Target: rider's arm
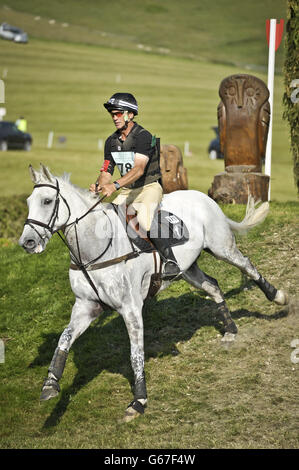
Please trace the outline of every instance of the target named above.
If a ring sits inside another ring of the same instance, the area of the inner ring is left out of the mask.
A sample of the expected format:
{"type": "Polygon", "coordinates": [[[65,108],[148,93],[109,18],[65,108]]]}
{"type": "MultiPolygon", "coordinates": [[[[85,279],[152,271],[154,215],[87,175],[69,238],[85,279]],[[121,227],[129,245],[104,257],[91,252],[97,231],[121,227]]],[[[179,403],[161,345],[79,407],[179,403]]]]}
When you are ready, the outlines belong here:
{"type": "Polygon", "coordinates": [[[98,182],[98,186],[103,186],[105,184],[109,184],[111,181],[111,177],[112,175],[108,172],[101,172],[99,176],[96,181],[97,184],[98,182]]]}
{"type": "Polygon", "coordinates": [[[120,187],[127,186],[133,183],[143,175],[147,164],[149,160],[149,158],[145,155],[138,153],[136,153],[134,159],[134,166],[130,171],[116,181],[119,183],[120,187]]]}

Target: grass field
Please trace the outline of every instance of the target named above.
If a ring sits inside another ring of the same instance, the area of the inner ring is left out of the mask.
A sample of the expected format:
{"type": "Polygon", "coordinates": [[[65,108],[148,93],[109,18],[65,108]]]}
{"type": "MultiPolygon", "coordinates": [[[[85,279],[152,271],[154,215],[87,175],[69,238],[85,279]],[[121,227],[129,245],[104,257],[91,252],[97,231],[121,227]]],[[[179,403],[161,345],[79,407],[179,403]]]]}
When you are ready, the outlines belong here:
{"type": "MultiPolygon", "coordinates": [[[[234,48],[235,60],[229,64],[223,59],[215,60],[215,52],[231,58],[232,54],[220,44],[211,46],[214,52],[210,52],[209,60],[185,58],[146,51],[126,48],[126,42],[119,41],[117,49],[113,41],[99,45],[93,43],[86,45],[75,41],[75,37],[63,38],[52,29],[47,21],[26,46],[18,45],[2,40],[0,44],[0,76],[4,74],[7,119],[14,120],[21,114],[25,115],[34,140],[33,150],[27,154],[23,152],[10,152],[0,157],[0,182],[3,196],[30,192],[31,184],[27,176],[28,163],[39,165],[40,161],[49,166],[54,173],[71,172],[73,181],[82,186],[88,186],[95,178],[102,161],[102,151],[98,149],[98,140],[104,140],[113,130],[112,124],[102,105],[115,91],[124,89],[136,95],[140,106],[139,123],[161,137],[161,142],[178,145],[183,152],[185,141],[190,143],[191,157],[185,157],[190,187],[207,192],[215,175],[224,170],[223,161],[210,161],[207,154],[207,147],[214,134],[211,127],[217,124],[218,89],[222,79],[229,75],[240,72],[251,73],[245,64],[252,63],[257,65],[253,73],[267,82],[266,69],[257,68],[262,62],[267,65],[266,40],[256,57],[251,57],[252,45],[239,41],[228,20],[222,22],[219,37],[222,41],[234,32],[234,48]],[[47,150],[48,131],[54,131],[54,147],[47,150]],[[58,143],[59,136],[65,136],[67,140],[64,146],[58,143]]],[[[287,124],[282,120],[283,77],[281,71],[283,44],[277,54],[277,72],[275,83],[273,130],[272,200],[284,201],[297,199],[293,180],[292,159],[289,149],[287,124]]],[[[10,10],[2,6],[2,17],[8,21],[27,26],[28,14],[32,23],[40,23],[33,19],[40,7],[42,18],[51,16],[45,2],[23,2],[21,9],[20,2],[4,2],[16,9],[10,10]]],[[[67,14],[66,21],[78,22],[83,27],[89,20],[94,23],[93,4],[82,12],[82,3],[74,2],[76,8],[68,8],[69,2],[63,2],[64,9],[54,2],[59,21],[67,14]]],[[[264,20],[272,11],[283,18],[283,2],[272,2],[260,4],[258,11],[263,20],[262,35],[264,35],[264,20]]],[[[171,35],[176,51],[179,47],[186,32],[181,24],[189,25],[188,19],[195,4],[191,1],[183,14],[186,22],[177,23],[178,35],[171,35]]],[[[248,28],[258,28],[250,33],[254,37],[260,31],[259,22],[253,15],[248,22],[248,28]]],[[[244,22],[246,10],[235,9],[235,21],[244,22]]],[[[216,2],[217,11],[211,10],[210,18],[219,17],[222,2],[216,2]]],[[[178,8],[177,2],[167,2],[168,8],[178,8]]],[[[100,22],[108,15],[104,7],[100,22]]],[[[178,15],[170,15],[174,22],[178,15]]],[[[247,30],[240,27],[241,35],[247,30]]],[[[161,21],[161,17],[157,14],[156,19],[161,21]]]]}
{"type": "MultiPolygon", "coordinates": [[[[44,404],[39,403],[40,389],[61,332],[68,323],[74,298],[68,281],[69,254],[55,236],[44,254],[28,257],[16,243],[27,215],[25,199],[33,191],[27,168],[30,163],[37,168],[42,161],[54,174],[71,173],[73,183],[85,188],[95,180],[104,154],[97,144],[113,132],[113,126],[102,105],[115,91],[126,90],[135,94],[141,107],[138,122],[161,138],[161,143],[177,144],[183,152],[185,142],[189,142],[192,155],[184,157],[190,188],[207,192],[215,175],[224,170],[223,161],[209,161],[206,148],[214,135],[211,129],[217,122],[218,88],[222,79],[236,72],[252,73],[266,82],[267,48],[264,34],[266,17],[285,18],[285,3],[279,0],[243,2],[221,0],[214,2],[187,0],[184,5],[178,0],[118,2],[117,21],[113,2],[64,0],[38,1],[0,0],[0,19],[22,27],[30,33],[30,42],[23,46],[0,40],[0,77],[5,82],[5,105],[9,121],[25,114],[34,142],[31,152],[11,151],[0,154],[0,336],[5,342],[5,363],[0,363],[0,449],[98,448],[117,449],[298,448],[298,364],[291,361],[291,341],[299,337],[298,286],[298,205],[286,124],[282,119],[283,74],[283,47],[279,48],[276,59],[273,135],[272,198],[270,214],[264,223],[238,242],[240,247],[270,282],[287,290],[291,298],[289,308],[280,308],[267,301],[262,293],[236,269],[203,253],[200,259],[201,268],[218,280],[239,331],[236,342],[229,348],[221,344],[222,328],[213,301],[183,281],[175,283],[146,304],[144,312],[146,363],[149,403],[145,416],[127,425],[120,421],[131,398],[130,383],[129,342],[123,321],[116,312],[103,315],[79,339],[71,350],[62,380],[60,397],[44,404]],[[48,131],[54,131],[54,148],[47,149],[48,131]],[[58,136],[66,136],[66,144],[59,144],[58,136]]],[[[243,218],[245,207],[223,206],[224,213],[236,220],[243,218]]]]}
{"type": "MultiPolygon", "coordinates": [[[[239,330],[236,342],[229,349],[221,345],[222,325],[217,316],[214,302],[182,281],[176,283],[145,305],[144,316],[146,363],[149,403],[145,416],[126,425],[120,421],[131,398],[130,383],[129,341],[123,321],[115,312],[102,316],[76,341],[70,353],[61,384],[62,391],[59,398],[39,404],[40,389],[60,334],[69,321],[70,310],[74,300],[67,277],[69,255],[60,241],[54,237],[45,253],[31,257],[11,242],[3,240],[0,250],[0,280],[1,336],[5,342],[5,363],[0,365],[1,383],[0,448],[74,448],[127,449],[274,448],[298,448],[298,365],[291,361],[291,342],[298,338],[299,326],[298,305],[296,301],[298,281],[298,234],[297,229],[298,207],[296,203],[272,203],[271,213],[265,222],[246,237],[239,240],[239,245],[269,281],[290,292],[290,309],[278,307],[266,300],[263,294],[236,269],[205,254],[200,257],[200,266],[209,274],[217,278],[239,330]]],[[[243,206],[225,206],[224,211],[235,219],[241,219],[244,210],[243,206]]]]}
{"type": "MultiPolygon", "coordinates": [[[[4,195],[20,194],[29,191],[31,186],[27,171],[29,163],[36,165],[41,161],[50,167],[54,173],[71,172],[74,182],[82,186],[88,186],[95,178],[102,161],[102,151],[98,150],[98,139],[104,140],[113,131],[112,123],[101,104],[118,89],[126,89],[138,97],[141,109],[138,121],[161,138],[161,143],[172,143],[184,150],[184,142],[189,141],[192,156],[184,158],[188,173],[190,187],[207,192],[215,175],[224,170],[223,161],[212,161],[208,158],[207,147],[214,134],[211,128],[217,123],[218,87],[223,78],[233,73],[246,71],[227,66],[128,51],[124,52],[91,46],[33,40],[24,49],[15,44],[5,43],[5,48],[0,49],[1,64],[8,70],[6,84],[7,119],[15,120],[21,113],[25,115],[34,140],[32,152],[9,152],[0,158],[0,183],[4,195]],[[46,149],[49,130],[54,132],[54,145],[52,149],[46,149]],[[58,144],[58,136],[65,136],[67,140],[65,146],[58,144]],[[121,74],[121,84],[115,82],[121,74]]],[[[292,160],[289,150],[287,125],[282,119],[282,76],[276,76],[273,140],[272,199],[283,201],[296,199],[292,170],[292,160]]],[[[265,75],[255,74],[265,80],[265,75]]]]}

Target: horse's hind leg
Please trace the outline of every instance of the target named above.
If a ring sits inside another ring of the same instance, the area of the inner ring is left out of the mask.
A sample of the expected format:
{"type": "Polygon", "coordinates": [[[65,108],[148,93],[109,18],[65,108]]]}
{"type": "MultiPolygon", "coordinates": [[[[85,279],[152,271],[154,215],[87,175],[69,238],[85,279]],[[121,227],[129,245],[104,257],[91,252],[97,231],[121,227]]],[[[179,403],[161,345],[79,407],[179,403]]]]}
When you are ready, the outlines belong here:
{"type": "Polygon", "coordinates": [[[286,293],[282,290],[278,290],[272,285],[259,273],[255,267],[251,262],[249,258],[244,256],[237,247],[235,241],[234,241],[231,249],[226,251],[225,256],[222,254],[217,254],[214,250],[213,253],[216,257],[225,261],[237,267],[244,273],[250,277],[263,292],[269,301],[273,301],[280,305],[284,305],[288,303],[288,297],[286,293]]]}
{"type": "Polygon", "coordinates": [[[65,366],[69,350],[76,338],[78,338],[88,327],[93,320],[99,315],[103,308],[97,303],[84,301],[77,299],[73,307],[70,323],[64,330],[60,337],[59,341],[48,370],[48,376],[44,381],[40,398],[41,401],[48,400],[58,395],[60,391],[59,382],[62,376],[65,366]]]}
{"type": "Polygon", "coordinates": [[[195,261],[189,269],[183,273],[182,277],[188,282],[196,288],[205,290],[215,301],[216,303],[224,325],[225,333],[231,333],[236,334],[238,330],[234,322],[231,317],[229,310],[227,306],[222,292],[219,287],[217,280],[209,276],[200,269],[195,261]]]}

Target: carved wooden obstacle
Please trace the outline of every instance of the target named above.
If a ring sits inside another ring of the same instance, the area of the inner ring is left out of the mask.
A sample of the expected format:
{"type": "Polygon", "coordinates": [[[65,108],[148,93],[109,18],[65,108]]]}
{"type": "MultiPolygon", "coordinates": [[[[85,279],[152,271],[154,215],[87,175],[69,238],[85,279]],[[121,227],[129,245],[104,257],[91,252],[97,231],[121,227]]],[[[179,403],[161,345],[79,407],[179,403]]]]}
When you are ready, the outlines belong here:
{"type": "Polygon", "coordinates": [[[188,189],[187,169],[183,165],[183,159],[181,151],[178,147],[172,144],[167,145],[165,144],[161,146],[160,159],[160,164],[162,176],[162,184],[164,193],[169,193],[176,190],[184,190],[188,189]]]}
{"type": "Polygon", "coordinates": [[[225,171],[215,176],[211,187],[208,192],[209,196],[218,202],[228,202],[246,203],[248,198],[248,191],[257,200],[266,201],[268,198],[269,176],[262,174],[262,165],[265,154],[270,118],[269,92],[264,82],[255,76],[244,74],[237,74],[226,78],[220,83],[219,93],[221,100],[218,106],[218,123],[220,138],[221,151],[224,155],[225,171]]]}

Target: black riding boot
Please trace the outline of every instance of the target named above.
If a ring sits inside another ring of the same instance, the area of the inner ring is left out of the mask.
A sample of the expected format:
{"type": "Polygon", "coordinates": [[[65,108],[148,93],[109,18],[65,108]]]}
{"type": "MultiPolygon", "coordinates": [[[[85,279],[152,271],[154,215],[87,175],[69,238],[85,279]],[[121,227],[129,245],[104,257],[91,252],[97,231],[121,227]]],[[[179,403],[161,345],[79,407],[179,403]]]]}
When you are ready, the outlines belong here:
{"type": "Polygon", "coordinates": [[[180,275],[181,271],[177,263],[177,261],[174,255],[171,247],[169,244],[168,238],[153,238],[150,236],[150,232],[148,232],[148,236],[155,247],[161,256],[164,263],[164,270],[161,275],[162,280],[171,280],[180,275]]]}

